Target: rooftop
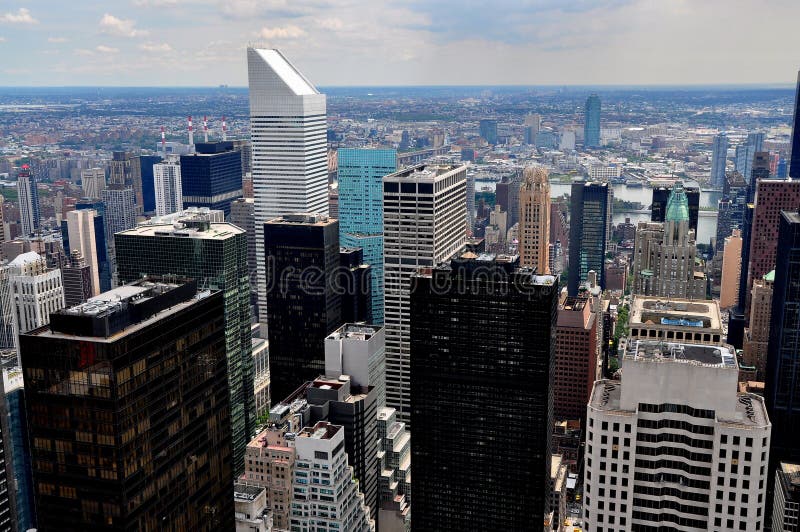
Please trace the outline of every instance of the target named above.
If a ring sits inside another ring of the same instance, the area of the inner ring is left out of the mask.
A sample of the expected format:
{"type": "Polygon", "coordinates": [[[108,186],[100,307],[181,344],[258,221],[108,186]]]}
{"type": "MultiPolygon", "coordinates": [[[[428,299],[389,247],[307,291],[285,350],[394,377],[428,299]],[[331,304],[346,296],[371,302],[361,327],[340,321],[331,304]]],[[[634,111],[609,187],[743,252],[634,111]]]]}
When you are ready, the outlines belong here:
{"type": "Polygon", "coordinates": [[[246,231],[233,224],[227,223],[216,223],[205,221],[190,221],[185,221],[166,224],[143,225],[133,229],[122,231],[116,234],[128,236],[137,236],[186,238],[199,239],[224,240],[238,234],[245,234],[246,231]]]}
{"type": "Polygon", "coordinates": [[[324,421],[319,421],[312,427],[307,427],[302,429],[298,436],[300,438],[307,438],[325,440],[330,439],[343,427],[336,425],[334,425],[324,421]]]}
{"type": "Polygon", "coordinates": [[[401,180],[408,180],[433,182],[439,179],[450,176],[455,172],[467,168],[465,164],[423,164],[411,166],[399,171],[388,175],[384,177],[384,181],[401,180]]]}
{"type": "Polygon", "coordinates": [[[305,225],[324,226],[334,222],[336,220],[325,215],[316,213],[291,213],[267,221],[266,224],[288,224],[305,225]]]}
{"type": "Polygon", "coordinates": [[[666,210],[665,220],[668,221],[680,222],[689,220],[689,214],[688,201],[681,181],[677,181],[673,187],[668,200],[666,210]]]}
{"type": "Polygon", "coordinates": [[[629,322],[631,326],[643,324],[689,327],[701,327],[709,329],[721,329],[721,316],[718,302],[713,300],[664,299],[656,297],[641,296],[637,295],[632,299],[629,322]]]}
{"type": "Polygon", "coordinates": [[[649,340],[631,340],[626,343],[623,360],[649,361],[659,363],[667,363],[671,362],[686,363],[724,368],[738,369],[735,352],[723,346],[664,342],[649,340]]]}
{"type": "Polygon", "coordinates": [[[284,83],[294,94],[300,96],[304,95],[319,94],[317,90],[283,55],[279,50],[273,49],[253,49],[257,54],[284,83]]]}
{"type": "Polygon", "coordinates": [[[266,488],[258,486],[245,484],[240,482],[235,482],[234,487],[234,498],[240,501],[254,501],[266,488]]]}
{"type": "Polygon", "coordinates": [[[327,337],[326,340],[339,340],[343,339],[368,340],[382,328],[382,326],[353,323],[349,323],[342,326],[327,337]]]}

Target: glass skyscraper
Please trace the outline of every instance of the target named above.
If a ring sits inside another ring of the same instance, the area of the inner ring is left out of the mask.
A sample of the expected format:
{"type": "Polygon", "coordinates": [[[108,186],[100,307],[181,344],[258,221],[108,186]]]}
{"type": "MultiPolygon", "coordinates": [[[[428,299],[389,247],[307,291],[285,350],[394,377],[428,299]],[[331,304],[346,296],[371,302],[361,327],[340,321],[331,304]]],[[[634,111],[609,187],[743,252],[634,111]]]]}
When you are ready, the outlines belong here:
{"type": "Polygon", "coordinates": [[[382,324],[384,319],[383,260],[383,191],[382,178],[397,171],[397,155],[394,149],[338,149],[339,209],[339,225],[340,245],[348,247],[361,247],[363,251],[364,261],[372,267],[372,315],[374,324],[382,324]]]}
{"type": "Polygon", "coordinates": [[[613,190],[607,183],[587,182],[577,182],[572,184],[570,202],[571,206],[570,237],[568,291],[570,296],[576,296],[581,283],[586,282],[588,273],[591,269],[596,272],[599,285],[605,287],[604,267],[611,217],[613,190]]]}
{"type": "Polygon", "coordinates": [[[171,224],[143,226],[115,234],[119,283],[133,282],[145,275],[180,275],[195,279],[199,287],[223,290],[224,295],[225,335],[230,387],[231,428],[233,437],[234,473],[242,473],[244,466],[244,454],[247,443],[255,431],[255,410],[253,364],[251,353],[251,318],[249,272],[247,258],[247,236],[244,230],[227,223],[214,223],[188,220],[182,220],[184,227],[176,230],[171,224]]]}
{"type": "Polygon", "coordinates": [[[195,153],[191,155],[181,155],[180,160],[180,174],[184,207],[206,207],[212,209],[224,211],[227,217],[230,213],[230,204],[243,195],[241,153],[233,149],[233,142],[229,141],[222,142],[195,143],[195,153]]]}
{"type": "Polygon", "coordinates": [[[597,94],[591,94],[587,99],[585,107],[584,140],[584,148],[593,148],[600,147],[600,122],[601,102],[597,94]]]}

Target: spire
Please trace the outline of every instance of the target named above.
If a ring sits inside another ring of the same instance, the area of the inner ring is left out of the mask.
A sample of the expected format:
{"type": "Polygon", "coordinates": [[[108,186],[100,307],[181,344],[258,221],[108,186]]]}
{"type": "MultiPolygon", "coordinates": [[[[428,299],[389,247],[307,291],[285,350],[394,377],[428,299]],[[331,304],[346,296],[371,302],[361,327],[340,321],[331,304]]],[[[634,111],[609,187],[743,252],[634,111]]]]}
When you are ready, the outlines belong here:
{"type": "Polygon", "coordinates": [[[673,187],[667,203],[665,221],[675,221],[673,222],[689,221],[689,215],[688,200],[683,185],[682,181],[677,181],[673,187]]]}

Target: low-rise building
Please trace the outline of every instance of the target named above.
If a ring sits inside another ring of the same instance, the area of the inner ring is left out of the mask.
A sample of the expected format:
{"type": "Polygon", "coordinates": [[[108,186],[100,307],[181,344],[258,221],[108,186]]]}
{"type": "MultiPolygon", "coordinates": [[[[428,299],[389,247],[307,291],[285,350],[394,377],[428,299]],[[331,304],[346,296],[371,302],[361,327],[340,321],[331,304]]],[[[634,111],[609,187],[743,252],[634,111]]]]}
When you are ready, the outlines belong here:
{"type": "Polygon", "coordinates": [[[272,532],[273,528],[272,517],[267,504],[266,495],[266,488],[259,486],[238,482],[237,481],[234,485],[234,500],[236,527],[236,532],[272,532]]]}

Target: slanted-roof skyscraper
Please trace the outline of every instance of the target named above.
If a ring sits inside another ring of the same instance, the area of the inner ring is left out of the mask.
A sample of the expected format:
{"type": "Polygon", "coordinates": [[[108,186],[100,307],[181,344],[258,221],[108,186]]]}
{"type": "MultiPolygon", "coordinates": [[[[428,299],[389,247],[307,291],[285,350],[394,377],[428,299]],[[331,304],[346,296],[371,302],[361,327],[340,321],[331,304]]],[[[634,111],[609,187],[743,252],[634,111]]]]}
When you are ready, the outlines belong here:
{"type": "Polygon", "coordinates": [[[601,102],[598,94],[591,94],[586,101],[584,113],[584,148],[595,148],[600,147],[600,124],[601,102]]]}
{"type": "MultiPolygon", "coordinates": [[[[251,126],[252,156],[252,177],[255,200],[256,251],[258,257],[264,258],[263,224],[269,220],[286,214],[298,212],[328,214],[328,179],[326,98],[278,50],[247,48],[251,126]]],[[[258,262],[259,304],[259,319],[264,325],[266,316],[266,282],[265,263],[261,258],[258,262]]]]}
{"type": "Polygon", "coordinates": [[[543,167],[529,167],[524,169],[523,180],[519,192],[519,225],[518,229],[520,262],[521,266],[535,268],[538,274],[549,273],[549,269],[550,197],[550,185],[547,170],[543,167]]]}
{"type": "Polygon", "coordinates": [[[532,269],[519,268],[517,257],[476,255],[468,251],[448,264],[411,278],[411,419],[413,423],[412,451],[414,463],[412,515],[414,530],[531,530],[542,526],[549,505],[554,363],[558,284],[554,277],[535,275],[532,269]]]}

